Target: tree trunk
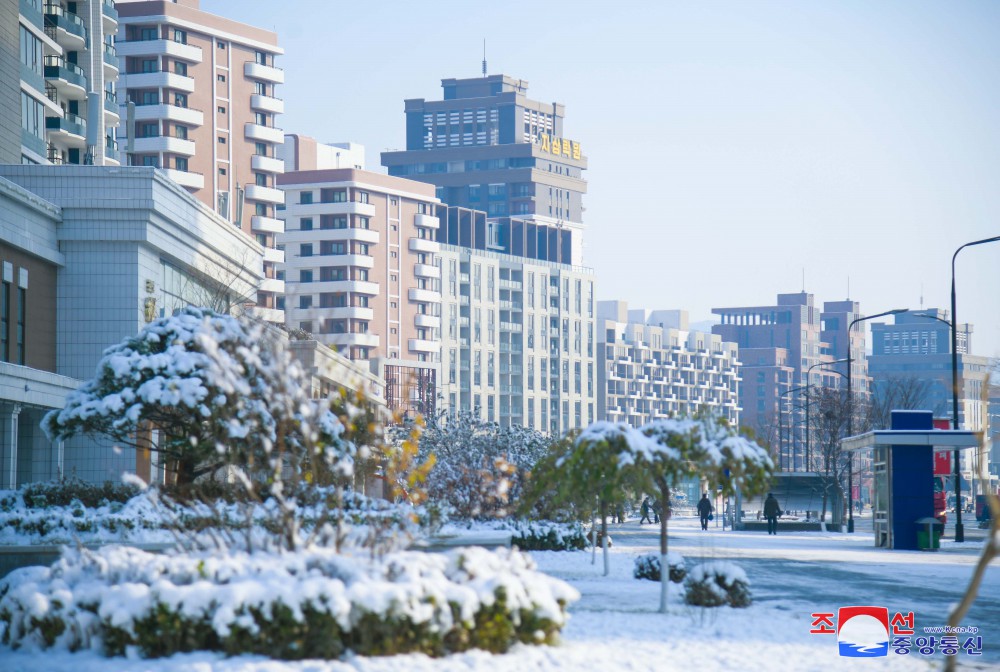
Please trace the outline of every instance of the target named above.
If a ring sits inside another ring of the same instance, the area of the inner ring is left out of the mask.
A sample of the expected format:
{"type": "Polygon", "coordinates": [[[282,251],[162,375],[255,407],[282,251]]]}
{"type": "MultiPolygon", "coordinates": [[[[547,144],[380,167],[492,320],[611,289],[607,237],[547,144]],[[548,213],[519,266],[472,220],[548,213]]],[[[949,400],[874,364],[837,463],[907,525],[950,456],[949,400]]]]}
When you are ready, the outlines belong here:
{"type": "Polygon", "coordinates": [[[595,510],[592,516],[592,528],[591,532],[592,540],[592,565],[596,565],[597,536],[597,511],[595,510]]]}
{"type": "Polygon", "coordinates": [[[668,610],[668,590],[670,581],[669,574],[670,573],[668,559],[668,537],[667,533],[668,527],[667,523],[669,514],[669,487],[661,485],[661,497],[660,502],[666,505],[661,504],[660,523],[661,584],[660,605],[660,612],[665,614],[668,610]]]}
{"type": "Polygon", "coordinates": [[[600,505],[602,548],[603,559],[604,563],[604,570],[603,575],[608,577],[609,573],[608,533],[607,528],[607,511],[608,503],[601,499],[600,505]]]}

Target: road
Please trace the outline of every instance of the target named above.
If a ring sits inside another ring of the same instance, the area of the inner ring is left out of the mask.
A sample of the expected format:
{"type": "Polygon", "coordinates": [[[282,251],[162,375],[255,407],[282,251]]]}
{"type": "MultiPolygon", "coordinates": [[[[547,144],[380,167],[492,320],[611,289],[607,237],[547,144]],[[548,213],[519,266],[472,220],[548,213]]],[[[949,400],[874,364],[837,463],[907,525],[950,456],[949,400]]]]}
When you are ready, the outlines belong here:
{"type": "MultiPolygon", "coordinates": [[[[944,626],[950,606],[958,602],[968,583],[985,538],[985,531],[967,528],[965,544],[953,543],[949,529],[939,552],[895,551],[875,548],[869,519],[858,518],[856,534],[807,532],[783,533],[771,537],[764,532],[735,532],[715,527],[703,533],[694,518],[676,517],[670,521],[669,547],[687,557],[689,567],[701,559],[735,559],[751,578],[755,602],[780,602],[807,615],[820,611],[835,611],[839,606],[870,605],[889,607],[890,613],[914,611],[919,637],[922,627],[944,626]]],[[[978,627],[983,637],[982,664],[1000,666],[1000,563],[994,562],[987,570],[978,598],[962,624],[978,627]]],[[[659,526],[628,522],[610,527],[616,550],[657,551],[659,526]]],[[[976,659],[964,656],[963,663],[976,659]]]]}

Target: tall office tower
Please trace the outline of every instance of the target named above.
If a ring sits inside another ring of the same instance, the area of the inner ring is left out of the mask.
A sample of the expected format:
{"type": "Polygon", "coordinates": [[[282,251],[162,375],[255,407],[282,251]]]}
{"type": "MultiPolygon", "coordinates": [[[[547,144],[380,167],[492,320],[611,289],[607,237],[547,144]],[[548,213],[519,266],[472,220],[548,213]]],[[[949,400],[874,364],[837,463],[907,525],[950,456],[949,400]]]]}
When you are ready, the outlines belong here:
{"type": "Polygon", "coordinates": [[[308,137],[288,135],[280,153],[289,169],[277,180],[287,199],[279,214],[284,220],[284,232],[277,237],[286,257],[281,268],[287,290],[284,305],[287,326],[314,334],[315,338],[354,360],[366,362],[386,382],[385,399],[390,409],[427,414],[435,413],[441,342],[440,245],[435,239],[439,223],[433,186],[364,170],[364,148],[356,144],[323,145],[308,137]]]}
{"type": "Polygon", "coordinates": [[[406,151],[383,152],[382,159],[390,174],[434,184],[438,198],[446,204],[436,238],[441,244],[442,292],[442,401],[448,409],[476,411],[485,419],[558,433],[590,423],[597,418],[594,342],[594,271],[582,266],[582,196],[587,189],[581,173],[588,167],[579,142],[563,138],[564,106],[527,99],[527,82],[499,74],[482,78],[442,80],[443,101],[406,100],[406,151]]]}
{"type": "Polygon", "coordinates": [[[543,240],[543,260],[576,265],[582,264],[582,195],[587,191],[582,172],[588,167],[579,142],[563,138],[564,107],[557,103],[543,103],[526,98],[527,82],[501,74],[482,78],[442,80],[444,101],[406,100],[406,151],[382,152],[382,162],[393,175],[435,184],[438,198],[448,205],[484,211],[492,225],[486,233],[487,250],[523,255],[517,248],[533,238],[543,240]],[[512,217],[531,222],[540,231],[515,230],[508,219],[512,217]]]}
{"type": "Polygon", "coordinates": [[[112,39],[119,23],[114,0],[45,0],[20,0],[16,10],[11,0],[5,0],[2,10],[3,67],[0,76],[0,163],[119,165],[115,130],[119,123],[119,113],[115,98],[115,84],[120,69],[112,39]],[[19,60],[12,59],[12,44],[19,44],[19,60]]]}
{"type": "Polygon", "coordinates": [[[613,422],[626,422],[636,427],[657,419],[680,416],[691,417],[702,411],[709,411],[727,419],[734,426],[740,426],[739,401],[740,366],[738,346],[714,334],[689,330],[687,311],[662,311],[629,310],[626,301],[599,301],[597,307],[599,418],[613,422]]]}
{"type": "Polygon", "coordinates": [[[275,66],[275,58],[283,52],[274,33],[201,11],[197,0],[139,0],[118,2],[120,24],[116,46],[124,67],[119,88],[123,119],[134,104],[134,137],[127,139],[127,154],[131,165],[157,166],[201,201],[251,235],[265,248],[265,278],[256,295],[247,298],[262,319],[282,323],[285,317],[276,307],[277,297],[284,293],[283,283],[276,278],[276,265],[282,259],[274,245],[282,225],[275,215],[275,207],[284,201],[282,193],[276,186],[276,177],[283,172],[283,164],[275,153],[285,134],[275,126],[275,117],[284,111],[284,102],[276,96],[275,87],[284,81],[284,72],[275,66]]]}
{"type": "MultiPolygon", "coordinates": [[[[713,326],[713,333],[738,345],[742,367],[741,403],[743,422],[774,448],[781,468],[789,471],[806,469],[806,398],[807,386],[839,389],[846,374],[846,364],[818,365],[847,357],[847,351],[835,351],[833,345],[822,340],[823,335],[836,336],[838,348],[846,348],[846,332],[850,316],[858,316],[858,304],[849,301],[826,303],[822,312],[814,304],[812,294],[802,293],[778,294],[777,305],[712,309],[721,319],[721,324],[713,326]]],[[[864,352],[864,330],[856,325],[851,337],[852,358],[864,352]]]]}

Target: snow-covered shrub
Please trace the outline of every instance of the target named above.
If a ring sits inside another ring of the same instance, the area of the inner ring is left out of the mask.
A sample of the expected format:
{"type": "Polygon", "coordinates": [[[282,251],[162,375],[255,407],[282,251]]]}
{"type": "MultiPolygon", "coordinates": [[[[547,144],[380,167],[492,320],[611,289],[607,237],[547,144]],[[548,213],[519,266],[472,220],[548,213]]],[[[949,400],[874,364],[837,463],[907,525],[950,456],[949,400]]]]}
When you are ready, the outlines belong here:
{"type": "Polygon", "coordinates": [[[566,606],[580,596],[571,586],[535,571],[530,557],[515,550],[458,549],[447,554],[395,553],[373,563],[318,548],[293,554],[155,555],[123,547],[106,547],[96,552],[68,549],[52,568],[35,567],[16,570],[0,581],[0,642],[18,648],[94,649],[112,657],[134,651],[145,657],[167,656],[180,651],[210,650],[232,655],[251,653],[284,659],[335,658],[350,652],[361,656],[419,652],[435,656],[475,648],[501,653],[517,642],[532,644],[552,643],[567,620],[566,606]]]}
{"type": "Polygon", "coordinates": [[[500,427],[496,422],[488,422],[469,412],[460,412],[455,414],[444,414],[430,419],[419,441],[420,456],[427,460],[432,454],[435,463],[426,480],[427,493],[431,500],[442,502],[453,509],[457,517],[469,519],[502,518],[518,506],[527,475],[545,453],[550,442],[548,436],[521,426],[500,427]]]}
{"type": "MultiPolygon", "coordinates": [[[[645,579],[659,582],[661,578],[661,556],[657,554],[648,554],[635,558],[633,574],[636,579],[645,579]]],[[[669,580],[674,583],[682,584],[687,574],[684,556],[674,551],[670,551],[667,555],[669,570],[669,580]]]]}
{"type": "Polygon", "coordinates": [[[578,523],[562,523],[547,521],[517,521],[512,523],[510,527],[513,531],[511,543],[523,550],[555,551],[574,550],[584,550],[587,546],[587,540],[583,527],[578,523]]]}
{"type": "MultiPolygon", "coordinates": [[[[603,541],[606,534],[604,530],[596,529],[596,542],[595,539],[595,530],[593,527],[586,535],[587,544],[595,545],[599,547],[603,547],[603,541]]],[[[607,534],[607,547],[611,547],[613,544],[613,540],[609,533],[607,534]]]]}
{"type": "Polygon", "coordinates": [[[707,607],[730,606],[739,608],[751,606],[750,582],[743,569],[734,563],[723,561],[713,561],[696,566],[688,575],[685,585],[686,590],[685,602],[690,605],[707,607]]]}

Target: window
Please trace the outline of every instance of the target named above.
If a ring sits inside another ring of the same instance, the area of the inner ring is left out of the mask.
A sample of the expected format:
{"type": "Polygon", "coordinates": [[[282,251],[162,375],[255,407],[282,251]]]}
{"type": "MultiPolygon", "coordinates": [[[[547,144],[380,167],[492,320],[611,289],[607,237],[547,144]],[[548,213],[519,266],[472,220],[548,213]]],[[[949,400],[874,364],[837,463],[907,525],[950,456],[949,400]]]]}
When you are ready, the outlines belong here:
{"type": "Polygon", "coordinates": [[[174,159],[175,169],[180,171],[187,172],[188,170],[188,159],[185,157],[178,157],[174,159]]]}
{"type": "Polygon", "coordinates": [[[140,73],[153,73],[159,71],[159,67],[158,63],[156,59],[142,59],[140,62],[140,73]]]}
{"type": "Polygon", "coordinates": [[[266,143],[260,142],[255,142],[255,154],[259,156],[268,156],[268,149],[266,143]]]}
{"type": "Polygon", "coordinates": [[[224,106],[218,106],[217,109],[218,113],[221,114],[226,114],[226,107],[224,106]]]}
{"type": "MultiPolygon", "coordinates": [[[[18,287],[17,327],[16,337],[17,343],[17,353],[16,364],[25,365],[25,333],[26,289],[22,287],[18,287]]],[[[27,273],[22,269],[21,273],[27,273]]]]}
{"type": "Polygon", "coordinates": [[[220,82],[226,82],[226,76],[223,74],[217,74],[217,81],[220,82]]]}
{"type": "Polygon", "coordinates": [[[220,176],[224,176],[228,173],[227,172],[226,168],[222,167],[218,167],[218,173],[220,176]]]}
{"type": "Polygon", "coordinates": [[[321,241],[320,245],[321,247],[321,254],[325,256],[328,255],[339,255],[346,254],[346,243],[341,241],[321,241]]]}
{"type": "Polygon", "coordinates": [[[219,144],[226,144],[227,142],[226,138],[223,136],[219,136],[218,139],[217,138],[219,144]]]}
{"type": "Polygon", "coordinates": [[[364,229],[370,229],[370,217],[364,217],[358,216],[355,220],[357,224],[355,228],[364,229]]]}
{"type": "Polygon", "coordinates": [[[307,257],[312,256],[313,248],[312,244],[300,244],[300,257],[307,257]]]}
{"type": "Polygon", "coordinates": [[[143,27],[138,30],[139,36],[138,41],[146,41],[159,39],[157,28],[153,27],[143,27]]]}
{"type": "Polygon", "coordinates": [[[264,186],[264,187],[268,186],[268,178],[267,174],[263,173],[254,173],[255,183],[258,186],[264,186]]]}
{"type": "Polygon", "coordinates": [[[224,42],[218,41],[217,42],[217,47],[221,49],[225,49],[226,48],[226,44],[224,42]]]}
{"type": "Polygon", "coordinates": [[[257,112],[255,115],[255,124],[263,126],[270,126],[269,118],[269,114],[265,113],[257,112]]]}
{"type": "Polygon", "coordinates": [[[268,65],[267,56],[266,52],[256,51],[255,54],[255,62],[261,65],[268,65]]]}
{"type": "Polygon", "coordinates": [[[299,309],[308,309],[312,307],[312,295],[301,295],[299,298],[299,309]]]}
{"type": "Polygon", "coordinates": [[[180,125],[174,125],[174,136],[181,139],[188,139],[188,127],[180,125]]]}
{"type": "Polygon", "coordinates": [[[174,61],[174,73],[183,76],[188,76],[188,68],[187,64],[179,61],[174,61]]]}
{"type": "Polygon", "coordinates": [[[313,282],[313,271],[310,269],[301,269],[299,276],[299,282],[304,283],[309,283],[313,282]]]}
{"type": "Polygon", "coordinates": [[[159,167],[159,161],[157,156],[153,155],[145,155],[141,157],[141,165],[149,167],[159,167]]]}
{"type": "Polygon", "coordinates": [[[344,229],[348,228],[348,221],[347,216],[321,215],[320,220],[320,229],[344,229]]]}
{"type": "Polygon", "coordinates": [[[339,281],[343,281],[348,279],[347,274],[347,269],[343,267],[331,267],[327,266],[320,269],[320,279],[322,282],[339,281]]]}
{"type": "Polygon", "coordinates": [[[321,202],[326,203],[333,203],[346,202],[347,198],[347,193],[345,189],[322,188],[320,194],[321,202]]]}
{"type": "Polygon", "coordinates": [[[300,225],[299,229],[302,231],[308,231],[313,229],[313,218],[300,218],[300,225]]]}
{"type": "Polygon", "coordinates": [[[310,191],[304,191],[300,192],[299,203],[302,204],[313,204],[313,193],[310,191]]]}
{"type": "Polygon", "coordinates": [[[174,106],[183,108],[187,108],[188,104],[188,98],[187,94],[183,93],[174,93],[174,106]]]}
{"type": "Polygon", "coordinates": [[[361,203],[365,203],[365,204],[369,203],[369,193],[364,191],[357,191],[357,201],[361,203]]]}
{"type": "MultiPolygon", "coordinates": [[[[10,313],[11,287],[11,283],[4,281],[0,293],[0,355],[3,361],[10,361],[9,335],[10,313]]],[[[8,265],[4,264],[5,268],[8,265]]]]}
{"type": "Polygon", "coordinates": [[[173,41],[182,44],[187,44],[187,32],[183,30],[178,29],[174,29],[173,34],[173,41]]]}

